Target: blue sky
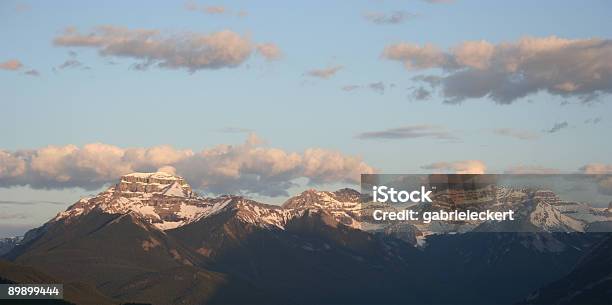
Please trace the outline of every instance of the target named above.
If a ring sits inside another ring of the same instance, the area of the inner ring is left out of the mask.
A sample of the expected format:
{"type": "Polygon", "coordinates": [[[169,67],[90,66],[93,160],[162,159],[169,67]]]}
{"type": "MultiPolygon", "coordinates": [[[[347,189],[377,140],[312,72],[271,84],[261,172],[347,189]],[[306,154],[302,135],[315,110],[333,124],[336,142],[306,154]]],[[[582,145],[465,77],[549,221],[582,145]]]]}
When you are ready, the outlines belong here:
{"type": "MultiPolygon", "coordinates": [[[[306,1],[302,2],[256,1],[193,1],[198,11],[188,10],[184,2],[156,1],[107,1],[98,3],[75,1],[1,1],[0,6],[0,63],[16,58],[24,66],[16,70],[0,69],[0,104],[3,115],[0,121],[0,149],[13,153],[20,150],[34,150],[50,145],[82,145],[99,142],[123,148],[165,145],[198,151],[220,144],[242,144],[248,134],[220,132],[228,128],[248,129],[264,140],[265,146],[298,153],[316,147],[359,157],[371,167],[386,173],[427,172],[423,167],[435,163],[480,159],[488,172],[502,172],[517,166],[574,171],[589,163],[611,164],[612,142],[608,141],[612,109],[609,95],[603,93],[596,102],[582,103],[578,95],[559,96],[543,90],[505,105],[496,104],[488,97],[467,99],[455,106],[443,103],[445,98],[434,92],[428,100],[415,100],[410,94],[420,84],[412,79],[416,75],[453,73],[440,68],[408,70],[401,63],[383,57],[384,47],[403,42],[421,46],[427,43],[445,51],[466,41],[486,41],[494,45],[516,42],[525,37],[543,38],[552,36],[572,40],[598,39],[606,42],[612,37],[612,4],[608,1],[456,1],[441,3],[415,1],[306,1]],[[87,34],[100,24],[136,29],[156,29],[168,35],[185,32],[206,34],[227,30],[243,35],[255,43],[271,42],[281,49],[283,57],[272,62],[253,53],[236,67],[194,71],[153,67],[144,72],[130,69],[140,59],[132,57],[101,56],[96,48],[54,45],[53,40],[71,26],[87,34]],[[425,125],[453,136],[450,140],[430,136],[365,139],[357,137],[361,133],[425,125]],[[402,11],[412,17],[395,24],[376,24],[363,17],[369,13],[388,14],[402,11]],[[327,79],[308,76],[308,71],[342,66],[337,73],[327,79]],[[502,128],[526,132],[535,137],[528,140],[501,135],[494,131],[502,128]],[[341,90],[345,86],[366,86],[378,82],[385,84],[384,94],[364,87],[351,91],[341,90]],[[60,65],[71,58],[81,62],[81,67],[60,69],[60,65]],[[208,14],[203,11],[209,6],[223,6],[224,14],[208,14]],[[565,121],[567,127],[551,133],[544,132],[565,121]],[[23,73],[32,68],[39,72],[38,78],[23,73]]],[[[5,183],[0,194],[6,200],[55,200],[69,203],[92,191],[73,188],[34,190],[21,183],[5,183]]],[[[15,223],[43,221],[67,205],[44,206],[34,219],[18,219],[15,223]]],[[[346,179],[323,184],[323,188],[346,184],[346,179]]],[[[281,203],[284,196],[270,200],[281,203]]],[[[592,58],[595,63],[608,57],[592,58]]],[[[440,167],[453,170],[452,164],[440,167]]]]}

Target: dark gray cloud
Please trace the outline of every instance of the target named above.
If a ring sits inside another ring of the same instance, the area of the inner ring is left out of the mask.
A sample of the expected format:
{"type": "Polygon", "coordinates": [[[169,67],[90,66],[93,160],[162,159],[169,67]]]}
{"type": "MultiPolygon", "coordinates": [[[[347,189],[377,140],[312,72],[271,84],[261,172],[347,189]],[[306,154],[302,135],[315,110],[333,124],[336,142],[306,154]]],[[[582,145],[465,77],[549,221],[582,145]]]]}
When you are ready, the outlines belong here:
{"type": "Polygon", "coordinates": [[[430,44],[420,45],[408,43],[398,43],[387,46],[384,50],[382,56],[387,59],[400,62],[409,70],[441,69],[441,75],[420,75],[412,80],[422,81],[433,87],[438,89],[447,103],[459,103],[467,99],[488,98],[500,104],[509,104],[517,100],[539,92],[544,92],[564,98],[576,98],[585,103],[599,99],[602,95],[612,93],[612,40],[594,38],[590,39],[563,39],[552,36],[543,38],[524,38],[514,42],[494,44],[484,41],[470,41],[462,43],[446,51],[430,44]]]}
{"type": "Polygon", "coordinates": [[[554,133],[558,132],[563,129],[568,127],[569,126],[568,122],[564,121],[564,122],[555,123],[552,128],[545,130],[548,133],[554,133]]]}
{"type": "Polygon", "coordinates": [[[405,11],[395,11],[390,13],[378,12],[367,12],[363,14],[364,19],[378,25],[391,24],[399,24],[415,18],[418,16],[416,14],[405,11]]]}
{"type": "Polygon", "coordinates": [[[378,131],[363,132],[357,135],[356,138],[361,139],[403,139],[426,138],[430,138],[442,140],[455,140],[458,138],[442,127],[430,125],[412,125],[410,126],[406,126],[378,131]]]}

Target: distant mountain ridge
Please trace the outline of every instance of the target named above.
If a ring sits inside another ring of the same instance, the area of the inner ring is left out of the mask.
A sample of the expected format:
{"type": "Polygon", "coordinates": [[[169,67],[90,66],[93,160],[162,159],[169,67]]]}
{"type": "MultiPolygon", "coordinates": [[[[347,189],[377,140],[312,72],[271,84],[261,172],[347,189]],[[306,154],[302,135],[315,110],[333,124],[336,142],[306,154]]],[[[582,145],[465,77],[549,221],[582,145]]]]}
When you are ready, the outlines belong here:
{"type": "Polygon", "coordinates": [[[438,228],[400,223],[375,224],[365,215],[372,208],[361,205],[359,192],[349,189],[330,192],[308,190],[289,199],[281,206],[263,204],[240,196],[199,197],[181,177],[164,173],[136,173],[121,177],[120,182],[94,197],[80,200],[42,226],[27,233],[23,241],[5,256],[14,263],[35,268],[67,282],[78,282],[93,287],[111,301],[159,304],[270,304],[404,303],[477,304],[495,303],[512,304],[524,299],[527,294],[570,272],[576,262],[602,238],[599,234],[568,231],[557,233],[546,230],[566,221],[554,203],[540,200],[531,193],[515,191],[504,192],[503,198],[519,198],[517,206],[524,207],[521,222],[537,228],[537,233],[481,233],[477,231],[451,235],[432,233],[438,228]],[[431,283],[442,283],[451,293],[440,295],[438,286],[431,283]],[[477,293],[467,283],[476,283],[484,293],[477,293]]]}

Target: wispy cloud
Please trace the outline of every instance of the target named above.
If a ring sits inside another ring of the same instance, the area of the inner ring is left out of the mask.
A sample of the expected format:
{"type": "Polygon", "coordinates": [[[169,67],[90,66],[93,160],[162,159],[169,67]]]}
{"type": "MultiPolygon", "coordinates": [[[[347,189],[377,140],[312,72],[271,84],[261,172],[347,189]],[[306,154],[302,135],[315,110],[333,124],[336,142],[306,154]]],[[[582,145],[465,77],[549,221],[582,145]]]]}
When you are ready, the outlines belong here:
{"type": "Polygon", "coordinates": [[[554,133],[558,132],[563,129],[568,127],[569,126],[568,122],[564,121],[564,122],[555,123],[552,128],[545,130],[548,133],[554,133]]]}
{"type": "Polygon", "coordinates": [[[10,212],[0,211],[0,220],[8,220],[25,219],[29,218],[28,215],[27,215],[23,213],[16,213],[10,212]]]}
{"type": "Polygon", "coordinates": [[[433,4],[445,4],[452,3],[456,0],[423,0],[421,1],[433,4]]]}
{"type": "Polygon", "coordinates": [[[60,65],[59,64],[58,69],[62,69],[61,70],[69,68],[75,68],[83,66],[81,65],[83,64],[79,61],[75,59],[69,59],[65,61],[60,65]]]}
{"type": "Polygon", "coordinates": [[[356,138],[361,139],[403,139],[426,138],[430,138],[442,140],[456,140],[456,137],[443,127],[431,125],[409,125],[411,126],[406,126],[378,131],[363,132],[357,135],[356,138]]]}
{"type": "Polygon", "coordinates": [[[375,82],[363,85],[359,85],[355,84],[342,86],[341,89],[348,92],[354,91],[358,89],[369,89],[375,92],[383,95],[389,86],[389,88],[394,87],[394,84],[385,84],[384,82],[380,81],[379,82],[375,82]]]}
{"type": "Polygon", "coordinates": [[[399,24],[415,18],[417,17],[417,14],[412,13],[405,11],[395,11],[390,13],[378,12],[367,12],[363,14],[364,19],[378,25],[391,24],[399,24]]]}
{"type": "Polygon", "coordinates": [[[24,74],[31,76],[37,77],[41,75],[40,74],[37,70],[33,69],[31,69],[26,71],[25,70],[24,74]]]}
{"type": "Polygon", "coordinates": [[[282,52],[278,46],[276,44],[272,43],[261,43],[263,44],[258,44],[256,47],[257,53],[261,55],[266,59],[270,61],[275,60],[281,59],[283,56],[282,52]]]}
{"type": "Polygon", "coordinates": [[[318,78],[327,79],[328,79],[332,77],[339,71],[343,69],[343,66],[339,65],[334,65],[336,66],[331,66],[326,68],[309,70],[305,74],[305,75],[318,78]]]}
{"type": "Polygon", "coordinates": [[[502,136],[510,137],[521,140],[534,140],[539,138],[539,134],[532,132],[533,131],[524,130],[509,128],[499,128],[493,130],[493,133],[502,136]]]}
{"type": "Polygon", "coordinates": [[[585,120],[584,123],[587,124],[594,124],[592,125],[598,124],[604,120],[600,117],[596,117],[594,118],[590,118],[585,120]]]}
{"type": "Polygon", "coordinates": [[[0,205],[36,205],[43,204],[58,205],[62,205],[66,204],[64,202],[48,201],[33,200],[29,201],[25,201],[7,200],[0,200],[0,205]]]}

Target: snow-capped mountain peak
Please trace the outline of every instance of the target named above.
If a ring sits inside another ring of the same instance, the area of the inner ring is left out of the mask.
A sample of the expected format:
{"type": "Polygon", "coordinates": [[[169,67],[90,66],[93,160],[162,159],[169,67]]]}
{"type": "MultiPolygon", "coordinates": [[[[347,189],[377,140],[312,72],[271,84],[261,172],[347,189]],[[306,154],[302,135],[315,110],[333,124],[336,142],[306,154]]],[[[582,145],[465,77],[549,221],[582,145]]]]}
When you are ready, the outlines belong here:
{"type": "Polygon", "coordinates": [[[223,197],[217,198],[200,198],[194,194],[190,185],[181,177],[162,172],[155,173],[134,173],[122,176],[119,182],[105,191],[92,198],[83,198],[71,206],[65,211],[58,214],[52,221],[69,221],[78,216],[86,214],[94,210],[100,210],[105,213],[114,214],[122,214],[134,212],[158,228],[163,230],[177,227],[195,221],[203,216],[218,211],[232,199],[223,197]]]}

